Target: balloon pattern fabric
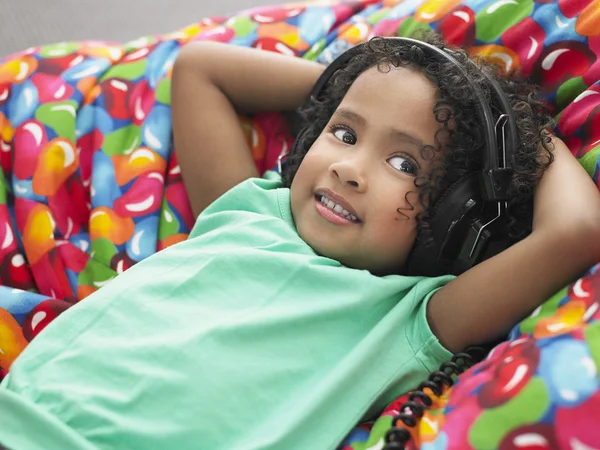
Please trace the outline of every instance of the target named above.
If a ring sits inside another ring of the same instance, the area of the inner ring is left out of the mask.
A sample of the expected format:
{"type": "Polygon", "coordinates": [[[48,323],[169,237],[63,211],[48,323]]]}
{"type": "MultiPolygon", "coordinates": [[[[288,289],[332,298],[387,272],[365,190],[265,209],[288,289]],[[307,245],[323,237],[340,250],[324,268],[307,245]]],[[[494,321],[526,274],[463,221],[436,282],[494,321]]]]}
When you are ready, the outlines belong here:
{"type": "MultiPolygon", "coordinates": [[[[519,71],[540,86],[541,93],[556,115],[557,131],[597,185],[600,160],[600,0],[319,0],[310,2],[255,8],[230,16],[205,19],[169,34],[143,37],[124,44],[92,41],[70,42],[30,48],[0,60],[0,342],[0,379],[17,356],[55,317],[149,255],[186,239],[194,220],[181,179],[172,138],[170,110],[171,68],[181,46],[195,40],[214,40],[328,63],[345,50],[374,36],[407,36],[419,29],[436,30],[451,44],[468,47],[472,54],[492,59],[508,72],[519,71]]],[[[433,449],[600,448],[600,439],[593,422],[600,409],[598,368],[600,363],[600,270],[597,265],[581,278],[555,295],[513,329],[507,341],[497,346],[485,360],[458,377],[454,387],[446,390],[411,430],[414,448],[433,449]]],[[[275,167],[279,155],[286,152],[293,141],[281,114],[268,113],[240,119],[259,172],[275,167]]],[[[393,402],[375,422],[359,425],[338,448],[345,450],[379,449],[406,395],[393,402]]]]}

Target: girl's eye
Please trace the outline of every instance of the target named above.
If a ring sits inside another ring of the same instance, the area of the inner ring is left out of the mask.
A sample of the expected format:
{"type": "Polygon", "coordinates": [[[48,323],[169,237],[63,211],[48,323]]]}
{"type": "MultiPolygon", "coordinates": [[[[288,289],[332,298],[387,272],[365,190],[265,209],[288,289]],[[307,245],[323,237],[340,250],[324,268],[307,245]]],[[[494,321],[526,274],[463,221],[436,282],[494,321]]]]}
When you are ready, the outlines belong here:
{"type": "Polygon", "coordinates": [[[404,172],[408,174],[415,175],[417,172],[417,168],[415,164],[409,159],[400,155],[396,155],[388,159],[388,163],[395,169],[399,171],[404,172]]]}
{"type": "Polygon", "coordinates": [[[333,133],[336,138],[346,144],[353,145],[356,143],[356,137],[352,132],[347,129],[343,128],[336,128],[338,129],[333,129],[333,133]]]}

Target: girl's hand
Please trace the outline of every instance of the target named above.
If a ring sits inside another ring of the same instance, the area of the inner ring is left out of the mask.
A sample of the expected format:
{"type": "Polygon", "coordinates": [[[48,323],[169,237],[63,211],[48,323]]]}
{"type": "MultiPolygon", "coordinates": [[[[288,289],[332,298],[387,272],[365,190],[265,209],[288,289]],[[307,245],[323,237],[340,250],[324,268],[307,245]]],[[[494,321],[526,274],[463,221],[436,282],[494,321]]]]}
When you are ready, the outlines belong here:
{"type": "Polygon", "coordinates": [[[543,175],[535,194],[533,231],[529,236],[503,252],[465,272],[435,294],[428,305],[428,319],[433,332],[450,351],[458,351],[470,345],[481,344],[495,340],[507,334],[510,328],[559,290],[600,260],[600,195],[592,180],[561,140],[553,137],[554,161],[543,175]]]}
{"type": "Polygon", "coordinates": [[[238,112],[280,111],[296,109],[305,101],[324,66],[313,62],[265,51],[212,42],[194,42],[183,47],[174,64],[172,83],[172,113],[174,140],[182,175],[194,214],[197,215],[218,197],[241,181],[258,175],[238,119],[238,112]]]}

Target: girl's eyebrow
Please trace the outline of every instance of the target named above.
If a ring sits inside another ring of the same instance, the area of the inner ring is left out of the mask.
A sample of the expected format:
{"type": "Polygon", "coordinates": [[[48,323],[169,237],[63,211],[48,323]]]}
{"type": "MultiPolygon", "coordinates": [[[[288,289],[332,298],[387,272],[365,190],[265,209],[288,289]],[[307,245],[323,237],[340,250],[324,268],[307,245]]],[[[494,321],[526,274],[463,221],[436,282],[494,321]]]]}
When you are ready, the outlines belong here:
{"type": "MultiPolygon", "coordinates": [[[[337,109],[334,113],[334,116],[339,116],[342,118],[355,123],[361,126],[367,126],[367,121],[364,117],[357,113],[347,108],[342,108],[337,109]]],[[[396,139],[411,143],[420,148],[424,147],[422,140],[407,132],[391,127],[390,128],[390,134],[396,139]]]]}

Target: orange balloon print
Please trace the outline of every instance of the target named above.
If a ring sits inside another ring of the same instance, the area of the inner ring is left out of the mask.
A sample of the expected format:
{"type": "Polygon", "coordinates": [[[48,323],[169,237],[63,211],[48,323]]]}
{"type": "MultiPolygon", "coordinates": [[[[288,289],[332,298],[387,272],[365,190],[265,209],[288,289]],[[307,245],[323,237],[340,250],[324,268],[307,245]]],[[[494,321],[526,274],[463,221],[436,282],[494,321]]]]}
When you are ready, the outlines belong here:
{"type": "Polygon", "coordinates": [[[78,301],[82,300],[97,290],[95,287],[86,285],[79,285],[77,289],[77,299],[78,301]]]}
{"type": "Polygon", "coordinates": [[[520,68],[521,64],[518,54],[506,47],[494,44],[492,44],[472,48],[471,55],[476,55],[482,57],[499,65],[500,68],[503,68],[506,73],[510,73],[520,68]]]}
{"type": "Polygon", "coordinates": [[[37,194],[45,196],[51,196],[55,195],[59,188],[76,170],[79,164],[79,158],[73,144],[70,140],[60,137],[52,140],[45,145],[40,154],[37,166],[33,176],[32,183],[33,191],[37,194]]]}
{"type": "Polygon", "coordinates": [[[97,78],[93,76],[89,76],[80,79],[76,85],[77,89],[87,98],[91,93],[92,89],[96,86],[97,78]]]}
{"type": "Polygon", "coordinates": [[[440,19],[456,7],[462,3],[462,0],[429,0],[420,6],[416,11],[413,19],[418,22],[430,23],[440,19]]]}
{"type": "Polygon", "coordinates": [[[14,130],[9,119],[0,111],[0,138],[5,142],[11,142],[14,135],[14,130]]]}
{"type": "Polygon", "coordinates": [[[302,52],[303,51],[308,50],[309,46],[304,40],[302,40],[298,32],[297,27],[283,22],[277,22],[269,24],[261,24],[257,31],[258,38],[265,37],[274,38],[278,39],[286,45],[294,50],[302,52]]]}
{"type": "Polygon", "coordinates": [[[121,47],[113,46],[108,46],[104,44],[99,46],[93,45],[86,45],[79,49],[79,53],[86,56],[97,58],[102,58],[110,60],[112,62],[116,62],[120,60],[123,56],[125,52],[121,47]]]}
{"type": "Polygon", "coordinates": [[[538,339],[566,333],[574,329],[585,325],[583,317],[586,311],[586,304],[582,301],[572,301],[560,307],[552,316],[541,319],[537,324],[533,332],[533,336],[538,339]]]}
{"type": "Polygon", "coordinates": [[[38,64],[36,59],[30,56],[25,55],[11,60],[9,60],[2,65],[0,65],[0,84],[7,83],[21,83],[27,79],[37,68],[38,64]]]}
{"type": "Polygon", "coordinates": [[[575,29],[578,34],[585,36],[592,36],[600,34],[600,0],[595,0],[586,7],[579,15],[575,24],[575,29]]]}
{"type": "Polygon", "coordinates": [[[239,117],[244,134],[254,160],[256,162],[262,161],[264,159],[266,152],[266,139],[264,133],[261,128],[254,124],[253,120],[242,116],[239,117]]]}
{"type": "Polygon", "coordinates": [[[28,261],[32,265],[36,263],[55,246],[54,232],[56,224],[52,216],[51,210],[45,204],[36,204],[28,214],[22,238],[23,244],[28,261]]]}
{"type": "Polygon", "coordinates": [[[1,308],[0,309],[0,365],[3,369],[8,370],[15,359],[24,349],[28,343],[22,333],[21,327],[11,314],[7,311],[1,308]]]}
{"type": "Polygon", "coordinates": [[[184,241],[187,239],[188,235],[187,233],[179,233],[166,237],[163,241],[159,242],[159,249],[157,250],[161,250],[176,244],[184,241]]]}
{"type": "Polygon", "coordinates": [[[135,231],[135,225],[132,218],[128,217],[122,217],[116,214],[112,209],[105,207],[98,207],[91,212],[90,219],[90,236],[92,240],[100,238],[106,238],[116,245],[121,245],[128,241],[133,235],[135,231]]]}
{"type": "Polygon", "coordinates": [[[145,173],[152,172],[165,173],[166,169],[166,161],[157,153],[147,147],[139,147],[128,155],[114,155],[111,157],[115,170],[115,175],[118,186],[122,186],[128,183],[135,178],[145,173]]]}

